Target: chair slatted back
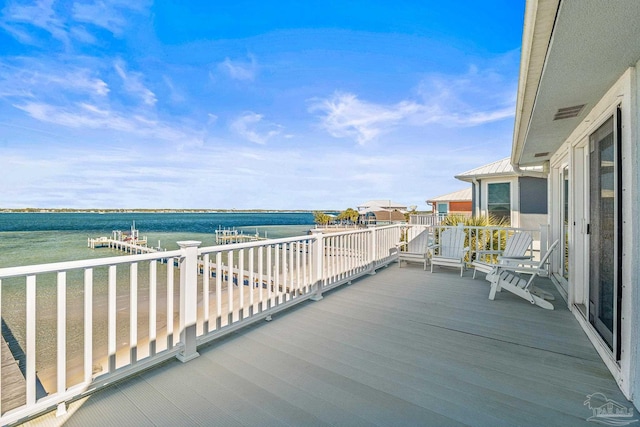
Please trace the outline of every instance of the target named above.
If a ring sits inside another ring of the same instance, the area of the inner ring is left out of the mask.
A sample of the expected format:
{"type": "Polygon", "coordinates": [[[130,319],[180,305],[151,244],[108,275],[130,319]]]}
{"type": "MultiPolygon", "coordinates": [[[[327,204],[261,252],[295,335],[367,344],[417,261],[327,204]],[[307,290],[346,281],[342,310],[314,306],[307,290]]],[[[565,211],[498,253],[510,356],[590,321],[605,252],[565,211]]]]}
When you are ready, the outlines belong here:
{"type": "Polygon", "coordinates": [[[456,227],[445,230],[441,233],[440,240],[440,251],[439,255],[443,257],[454,258],[461,258],[464,253],[465,230],[461,227],[456,227]]]}
{"type": "Polygon", "coordinates": [[[518,232],[520,233],[515,233],[507,240],[505,248],[502,255],[504,257],[517,257],[524,256],[526,252],[530,247],[532,243],[532,237],[530,233],[524,232],[518,232]]]}
{"type": "Polygon", "coordinates": [[[408,242],[407,248],[407,252],[412,253],[426,253],[428,244],[430,243],[430,234],[428,230],[425,230],[421,232],[408,242]]]}

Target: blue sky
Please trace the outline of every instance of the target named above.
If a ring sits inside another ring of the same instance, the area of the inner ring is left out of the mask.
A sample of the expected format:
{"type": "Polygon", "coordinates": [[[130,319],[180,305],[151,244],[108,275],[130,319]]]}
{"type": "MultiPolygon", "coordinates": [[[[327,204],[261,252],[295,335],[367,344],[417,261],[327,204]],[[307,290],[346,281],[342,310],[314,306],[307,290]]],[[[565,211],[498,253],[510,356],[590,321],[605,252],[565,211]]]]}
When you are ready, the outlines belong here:
{"type": "Polygon", "coordinates": [[[40,207],[67,208],[183,208],[344,209],[372,199],[390,199],[426,210],[425,200],[467,186],[452,176],[510,155],[524,7],[524,0],[439,2],[433,1],[164,1],[8,1],[0,2],[0,208],[40,207]]]}

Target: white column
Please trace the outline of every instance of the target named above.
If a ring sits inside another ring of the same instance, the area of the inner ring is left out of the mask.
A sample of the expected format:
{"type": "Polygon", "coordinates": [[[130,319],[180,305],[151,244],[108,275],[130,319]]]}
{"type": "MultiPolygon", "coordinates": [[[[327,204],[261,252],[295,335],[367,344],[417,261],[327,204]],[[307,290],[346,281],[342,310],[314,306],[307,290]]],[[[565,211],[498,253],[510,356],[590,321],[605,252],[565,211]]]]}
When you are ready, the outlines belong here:
{"type": "Polygon", "coordinates": [[[180,260],[180,340],[183,346],[183,351],[176,356],[180,361],[186,362],[198,357],[196,342],[197,310],[197,251],[201,241],[182,241],[177,242],[180,247],[182,252],[182,256],[180,260]]]}

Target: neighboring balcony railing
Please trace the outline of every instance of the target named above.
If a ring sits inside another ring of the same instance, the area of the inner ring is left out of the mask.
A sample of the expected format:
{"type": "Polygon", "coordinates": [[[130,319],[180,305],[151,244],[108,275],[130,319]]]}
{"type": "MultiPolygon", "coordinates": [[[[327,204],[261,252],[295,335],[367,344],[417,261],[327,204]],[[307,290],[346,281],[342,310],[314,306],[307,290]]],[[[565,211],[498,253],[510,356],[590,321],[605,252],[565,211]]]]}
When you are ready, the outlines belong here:
{"type": "MultiPolygon", "coordinates": [[[[537,229],[527,229],[511,227],[493,226],[473,226],[459,225],[453,226],[418,224],[410,224],[403,227],[401,233],[403,241],[409,241],[416,237],[421,232],[425,231],[430,234],[428,241],[432,243],[437,243],[438,237],[442,231],[450,228],[461,227],[465,233],[465,247],[470,247],[465,259],[469,265],[474,260],[484,256],[483,253],[500,251],[504,249],[507,241],[514,233],[526,232],[532,236],[532,242],[527,251],[527,255],[531,256],[533,260],[539,259],[544,255],[549,244],[548,239],[549,233],[547,225],[542,225],[537,229]]],[[[490,259],[483,259],[483,261],[493,261],[490,259]]],[[[492,255],[495,261],[495,255],[492,255]]]]}
{"type": "Polygon", "coordinates": [[[277,312],[309,299],[320,300],[324,292],[380,268],[396,259],[401,227],[395,225],[335,233],[207,247],[199,247],[200,242],[192,241],[179,242],[180,250],[134,255],[0,269],[0,307],[3,326],[2,358],[17,357],[16,366],[0,370],[1,384],[15,380],[15,386],[0,389],[0,425],[14,423],[55,407],[62,415],[66,410],[66,402],[86,395],[109,384],[174,357],[186,362],[198,356],[197,349],[201,345],[259,320],[268,320],[277,312]]]}

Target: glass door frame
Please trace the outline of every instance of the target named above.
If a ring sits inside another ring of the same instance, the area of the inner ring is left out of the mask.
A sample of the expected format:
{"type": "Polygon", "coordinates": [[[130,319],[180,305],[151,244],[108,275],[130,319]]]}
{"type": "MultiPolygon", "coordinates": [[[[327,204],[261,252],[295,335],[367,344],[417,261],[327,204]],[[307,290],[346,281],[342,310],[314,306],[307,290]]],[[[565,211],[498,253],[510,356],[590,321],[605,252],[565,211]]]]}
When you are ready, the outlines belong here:
{"type": "Polygon", "coordinates": [[[621,331],[622,261],[621,257],[622,249],[622,201],[621,124],[621,114],[619,106],[613,114],[607,116],[589,136],[588,149],[589,160],[586,166],[588,173],[588,206],[590,206],[587,229],[589,254],[588,281],[587,287],[588,297],[586,303],[587,319],[610,349],[615,359],[619,361],[621,354],[621,331]],[[602,172],[603,162],[600,157],[600,144],[605,138],[594,140],[595,136],[606,124],[611,119],[613,153],[611,155],[613,164],[612,178],[613,196],[613,211],[611,215],[611,233],[613,237],[613,242],[609,242],[611,249],[603,251],[601,244],[593,239],[599,239],[603,230],[602,224],[595,224],[601,219],[600,212],[603,191],[602,184],[603,176],[602,172]],[[601,274],[613,275],[611,287],[611,329],[606,325],[601,316],[603,315],[602,300],[601,274]],[[607,268],[607,264],[602,264],[602,252],[614,252],[608,259],[610,266],[608,271],[602,270],[607,268]],[[597,201],[593,199],[594,192],[599,195],[597,201]],[[594,190],[593,185],[599,186],[594,190]],[[593,176],[596,169],[597,176],[593,176]]]}

